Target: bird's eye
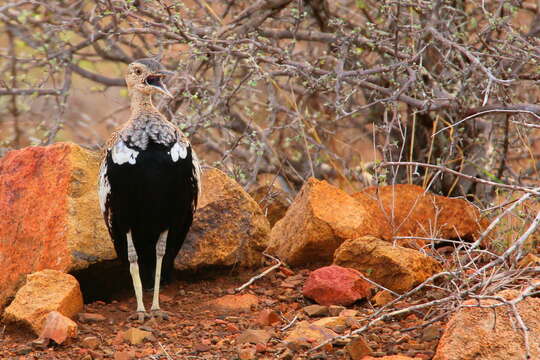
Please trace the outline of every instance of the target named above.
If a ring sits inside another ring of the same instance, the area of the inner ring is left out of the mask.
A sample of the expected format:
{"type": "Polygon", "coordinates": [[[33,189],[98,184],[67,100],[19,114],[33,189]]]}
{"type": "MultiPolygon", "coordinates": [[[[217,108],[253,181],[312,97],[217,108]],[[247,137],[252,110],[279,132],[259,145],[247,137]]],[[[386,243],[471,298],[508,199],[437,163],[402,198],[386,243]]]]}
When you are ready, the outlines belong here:
{"type": "Polygon", "coordinates": [[[135,74],[137,75],[141,75],[142,72],[141,69],[135,69],[135,74]]]}

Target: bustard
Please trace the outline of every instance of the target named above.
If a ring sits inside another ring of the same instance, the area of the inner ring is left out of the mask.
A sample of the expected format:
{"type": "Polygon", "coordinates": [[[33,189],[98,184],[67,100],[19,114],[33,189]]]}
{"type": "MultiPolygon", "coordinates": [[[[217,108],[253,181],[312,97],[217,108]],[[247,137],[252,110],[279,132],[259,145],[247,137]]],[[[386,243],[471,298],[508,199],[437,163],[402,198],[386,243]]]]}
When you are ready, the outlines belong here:
{"type": "Polygon", "coordinates": [[[150,315],[146,312],[142,295],[142,287],[153,288],[152,315],[165,320],[168,314],[160,310],[159,301],[160,282],[169,280],[172,275],[174,260],[182,245],[192,222],[200,190],[200,168],[198,160],[188,140],[179,129],[165,118],[152,103],[152,94],[159,93],[172,97],[162,81],[168,73],[160,63],[152,59],[142,59],[129,64],[125,78],[131,101],[131,114],[127,122],[108,140],[106,152],[101,164],[99,183],[100,206],[117,254],[124,262],[128,261],[137,303],[136,313],[132,317],[142,322],[150,315]]]}

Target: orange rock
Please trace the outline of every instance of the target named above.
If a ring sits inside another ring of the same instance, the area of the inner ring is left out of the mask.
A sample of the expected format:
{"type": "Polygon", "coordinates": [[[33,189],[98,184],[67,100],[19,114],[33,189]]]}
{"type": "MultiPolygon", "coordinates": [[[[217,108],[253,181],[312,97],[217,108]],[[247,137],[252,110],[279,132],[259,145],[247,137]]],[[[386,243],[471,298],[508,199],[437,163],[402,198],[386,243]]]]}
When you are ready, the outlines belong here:
{"type": "Polygon", "coordinates": [[[263,212],[268,219],[271,226],[272,226],[284,216],[291,202],[289,195],[283,190],[275,186],[269,185],[261,185],[249,193],[260,206],[263,212]]]}
{"type": "Polygon", "coordinates": [[[115,258],[114,249],[107,232],[99,207],[97,196],[97,185],[99,166],[99,155],[70,143],[60,143],[44,147],[31,147],[9,152],[0,162],[0,241],[0,309],[4,306],[7,300],[23,282],[26,274],[48,268],[66,272],[84,268],[97,261],[115,258]]]}
{"type": "MultiPolygon", "coordinates": [[[[478,209],[464,199],[443,197],[427,192],[420,186],[405,184],[399,184],[391,186],[369,187],[351,196],[368,208],[371,216],[377,220],[381,230],[381,237],[386,240],[391,240],[395,236],[438,237],[448,239],[454,239],[458,238],[471,240],[478,236],[487,225],[486,221],[481,219],[478,209]]],[[[408,240],[402,239],[397,241],[401,245],[413,242],[419,242],[423,244],[425,240],[408,240]]]]}
{"type": "Polygon", "coordinates": [[[395,292],[402,293],[421,283],[436,272],[440,272],[442,268],[436,260],[428,256],[422,254],[418,251],[398,246],[394,246],[390,243],[371,236],[366,236],[360,238],[352,239],[345,241],[336,251],[334,257],[334,263],[341,266],[355,269],[365,274],[368,278],[381,285],[395,292]]]}
{"type": "Polygon", "coordinates": [[[202,176],[202,192],[193,224],[180,252],[175,261],[175,267],[180,270],[194,270],[209,267],[237,266],[244,267],[253,267],[260,266],[263,258],[262,253],[267,246],[270,230],[270,226],[260,207],[242,188],[238,183],[219,170],[214,168],[204,170],[202,176]]]}
{"type": "Polygon", "coordinates": [[[394,300],[394,296],[388,291],[384,290],[382,290],[376,293],[372,298],[370,301],[378,306],[383,306],[389,303],[394,300]]]}
{"type": "MultiPolygon", "coordinates": [[[[499,306],[494,308],[462,307],[452,315],[440,340],[433,360],[464,360],[468,359],[483,360],[500,360],[525,359],[525,351],[522,331],[517,325],[514,315],[508,306],[499,306]]],[[[522,319],[528,329],[530,355],[530,359],[540,359],[540,299],[529,297],[518,303],[517,308],[522,319]]],[[[503,291],[497,295],[509,300],[519,295],[518,291],[503,291]]],[[[484,306],[499,304],[497,300],[487,299],[480,302],[484,306]]],[[[472,299],[464,302],[464,305],[476,305],[477,301],[472,299]]]]}
{"type": "Polygon", "coordinates": [[[289,332],[287,336],[284,340],[285,342],[289,343],[289,347],[299,348],[302,347],[310,347],[331,339],[337,336],[335,332],[327,328],[311,324],[307,321],[299,321],[289,332]]]}
{"type": "Polygon", "coordinates": [[[26,284],[18,291],[12,303],[5,309],[4,318],[6,322],[20,322],[30,327],[36,334],[40,334],[43,328],[43,323],[47,315],[51,312],[56,311],[67,317],[72,318],[83,309],[83,300],[79,285],[76,279],[71,275],[63,273],[59,271],[47,269],[28,275],[26,284]]]}
{"type": "Polygon", "coordinates": [[[287,211],[285,216],[275,224],[271,231],[268,252],[275,254],[289,265],[298,265],[317,262],[330,263],[332,259],[334,252],[345,239],[352,238],[368,234],[377,235],[380,231],[377,224],[373,222],[367,208],[362,204],[341,190],[324,181],[310,178],[303,187],[287,211]]]}
{"type": "Polygon", "coordinates": [[[54,341],[58,344],[62,344],[66,339],[76,337],[78,328],[77,324],[69,318],[56,311],[50,311],[46,317],[43,324],[43,329],[40,335],[40,339],[50,339],[54,341]]]}
{"type": "Polygon", "coordinates": [[[353,339],[346,347],[346,349],[350,356],[352,360],[360,360],[371,353],[372,351],[370,347],[364,339],[364,338],[360,336],[353,339]]]}
{"type": "Polygon", "coordinates": [[[254,307],[258,305],[258,299],[255,295],[249,294],[244,294],[240,295],[226,295],[216,299],[212,300],[209,304],[212,309],[219,312],[224,313],[249,312],[254,307]]]}
{"type": "Polygon", "coordinates": [[[281,321],[280,317],[279,316],[276,312],[271,309],[264,309],[259,312],[257,319],[257,323],[261,325],[262,326],[270,326],[281,321]]]}

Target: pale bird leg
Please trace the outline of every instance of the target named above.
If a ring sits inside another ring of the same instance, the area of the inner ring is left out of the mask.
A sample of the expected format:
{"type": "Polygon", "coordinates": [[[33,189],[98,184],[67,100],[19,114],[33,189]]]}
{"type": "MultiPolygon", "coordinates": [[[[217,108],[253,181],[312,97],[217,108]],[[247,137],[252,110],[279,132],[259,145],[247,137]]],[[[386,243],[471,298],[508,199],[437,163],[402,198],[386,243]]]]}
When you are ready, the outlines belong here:
{"type": "Polygon", "coordinates": [[[168,230],[161,233],[156,246],[156,262],[155,277],[153,299],[151,310],[154,316],[158,317],[162,320],[168,320],[168,315],[164,312],[160,310],[159,301],[160,281],[161,277],[162,261],[166,250],[166,246],[168,234],[168,230]]]}
{"type": "Polygon", "coordinates": [[[130,265],[130,272],[132,279],[136,298],[137,304],[137,314],[132,317],[136,319],[140,322],[144,322],[145,317],[148,317],[144,306],[142,292],[142,285],[139,272],[139,267],[137,262],[138,258],[133,242],[131,232],[130,230],[127,234],[127,246],[128,258],[130,265]]]}

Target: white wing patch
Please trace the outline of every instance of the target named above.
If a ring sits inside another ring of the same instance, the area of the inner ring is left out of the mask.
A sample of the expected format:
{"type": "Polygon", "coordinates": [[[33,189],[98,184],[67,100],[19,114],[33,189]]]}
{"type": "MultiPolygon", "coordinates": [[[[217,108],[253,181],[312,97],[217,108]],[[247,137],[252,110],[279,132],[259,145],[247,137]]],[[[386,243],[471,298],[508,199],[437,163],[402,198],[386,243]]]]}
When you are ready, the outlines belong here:
{"type": "Polygon", "coordinates": [[[107,173],[107,166],[105,161],[103,161],[101,165],[99,177],[99,200],[100,206],[102,213],[105,213],[105,206],[107,197],[110,193],[111,189],[106,173],[107,173]]]}
{"type": "Polygon", "coordinates": [[[113,162],[119,165],[126,163],[132,164],[132,165],[136,163],[136,159],[139,153],[139,152],[135,150],[130,148],[122,141],[118,141],[111,150],[113,162]]]}
{"type": "Polygon", "coordinates": [[[187,155],[187,148],[186,144],[176,142],[173,146],[169,152],[173,161],[174,162],[178,161],[179,158],[185,159],[187,155]]]}

